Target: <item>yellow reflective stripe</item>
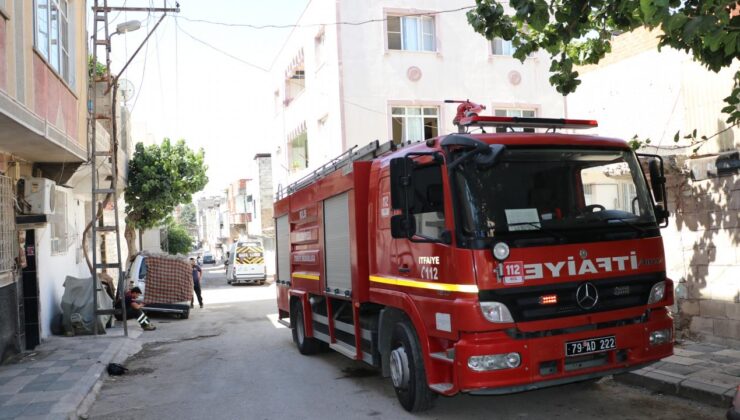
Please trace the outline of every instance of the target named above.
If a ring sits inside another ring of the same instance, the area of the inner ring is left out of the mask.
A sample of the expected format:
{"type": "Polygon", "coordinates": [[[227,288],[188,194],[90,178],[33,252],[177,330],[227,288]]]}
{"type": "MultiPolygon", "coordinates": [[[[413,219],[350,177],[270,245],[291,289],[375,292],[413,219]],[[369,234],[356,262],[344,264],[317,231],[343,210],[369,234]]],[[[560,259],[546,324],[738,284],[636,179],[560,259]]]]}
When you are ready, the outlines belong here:
{"type": "Polygon", "coordinates": [[[369,276],[370,281],[373,282],[392,285],[436,290],[445,291],[467,293],[478,293],[478,289],[476,285],[468,284],[453,284],[429,282],[414,280],[410,280],[392,277],[369,276]]]}
{"type": "Polygon", "coordinates": [[[317,275],[315,275],[304,273],[293,273],[291,277],[298,278],[313,280],[318,280],[321,278],[317,275]]]}

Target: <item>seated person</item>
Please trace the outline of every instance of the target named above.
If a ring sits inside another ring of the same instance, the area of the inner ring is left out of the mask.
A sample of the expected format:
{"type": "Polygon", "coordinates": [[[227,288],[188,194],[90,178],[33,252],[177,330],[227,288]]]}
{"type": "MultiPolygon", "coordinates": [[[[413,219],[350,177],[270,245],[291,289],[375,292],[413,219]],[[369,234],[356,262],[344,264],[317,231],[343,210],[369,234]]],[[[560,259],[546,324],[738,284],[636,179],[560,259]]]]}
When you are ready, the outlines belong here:
{"type": "MultiPolygon", "coordinates": [[[[146,331],[152,331],[157,329],[151,322],[141,308],[145,305],[137,300],[142,294],[140,287],[135,287],[125,293],[126,315],[127,319],[131,319],[136,318],[142,329],[146,331]]],[[[117,313],[115,316],[117,320],[122,321],[122,313],[117,313]]],[[[119,299],[115,305],[117,309],[121,309],[121,302],[119,299]]]]}

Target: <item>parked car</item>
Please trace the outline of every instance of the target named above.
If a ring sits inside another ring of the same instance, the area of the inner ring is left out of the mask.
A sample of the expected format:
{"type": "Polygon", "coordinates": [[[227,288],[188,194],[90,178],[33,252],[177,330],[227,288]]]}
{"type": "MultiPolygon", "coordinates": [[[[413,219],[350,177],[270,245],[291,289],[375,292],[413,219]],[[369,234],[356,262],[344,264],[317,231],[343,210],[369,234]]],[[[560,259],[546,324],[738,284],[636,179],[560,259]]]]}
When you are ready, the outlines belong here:
{"type": "Polygon", "coordinates": [[[216,261],[212,253],[205,253],[203,257],[203,263],[206,264],[215,264],[216,261]]]}

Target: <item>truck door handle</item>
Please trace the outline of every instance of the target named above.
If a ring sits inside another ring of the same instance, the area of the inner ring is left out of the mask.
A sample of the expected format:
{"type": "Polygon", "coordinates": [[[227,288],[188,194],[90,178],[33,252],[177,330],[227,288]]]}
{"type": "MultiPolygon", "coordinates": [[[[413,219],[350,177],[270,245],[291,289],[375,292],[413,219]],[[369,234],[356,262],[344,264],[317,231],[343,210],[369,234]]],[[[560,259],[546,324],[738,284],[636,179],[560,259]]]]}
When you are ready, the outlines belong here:
{"type": "Polygon", "coordinates": [[[405,264],[400,266],[399,267],[398,269],[400,273],[410,273],[411,270],[410,269],[408,265],[405,264]]]}

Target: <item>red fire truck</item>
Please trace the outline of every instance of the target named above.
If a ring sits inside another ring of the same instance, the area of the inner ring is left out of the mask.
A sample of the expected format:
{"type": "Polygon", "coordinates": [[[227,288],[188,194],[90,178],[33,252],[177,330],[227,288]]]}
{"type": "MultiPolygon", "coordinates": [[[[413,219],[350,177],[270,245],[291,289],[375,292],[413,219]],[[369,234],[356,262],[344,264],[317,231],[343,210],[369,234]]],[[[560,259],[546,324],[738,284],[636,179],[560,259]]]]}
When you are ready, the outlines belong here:
{"type": "Polygon", "coordinates": [[[401,405],[410,412],[430,409],[436,394],[504,394],[593,379],[632,370],[673,354],[673,321],[666,307],[673,303],[673,282],[667,278],[660,230],[668,221],[662,159],[654,155],[636,155],[623,140],[553,132],[558,129],[593,128],[597,122],[585,120],[478,116],[482,107],[464,100],[454,120],[460,132],[415,143],[375,143],[349,151],[278,193],[275,208],[277,248],[277,298],[280,322],[290,327],[299,352],[306,355],[330,348],[350,358],[366,362],[390,377],[401,405]]]}

